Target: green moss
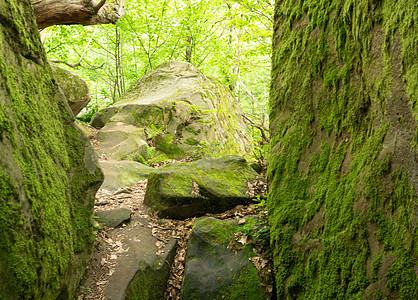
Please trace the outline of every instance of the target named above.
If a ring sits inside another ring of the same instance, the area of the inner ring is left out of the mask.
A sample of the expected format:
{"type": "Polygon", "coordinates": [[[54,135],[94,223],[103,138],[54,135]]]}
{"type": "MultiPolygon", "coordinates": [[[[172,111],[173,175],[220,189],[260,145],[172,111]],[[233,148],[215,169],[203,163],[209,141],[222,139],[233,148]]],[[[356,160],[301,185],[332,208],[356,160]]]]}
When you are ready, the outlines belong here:
{"type": "Polygon", "coordinates": [[[189,145],[194,146],[198,145],[199,143],[198,141],[192,138],[189,138],[185,140],[185,144],[189,145]]]}
{"type": "Polygon", "coordinates": [[[172,263],[175,255],[175,251],[172,251],[165,261],[159,259],[152,265],[147,265],[142,261],[141,264],[140,269],[129,284],[126,293],[126,299],[128,300],[135,299],[140,300],[163,299],[166,290],[167,282],[170,272],[169,266],[169,262],[172,263]]]}
{"type": "Polygon", "coordinates": [[[0,139],[2,136],[4,131],[5,134],[10,134],[12,127],[9,117],[8,117],[6,109],[2,103],[0,101],[0,139]]]}
{"type": "Polygon", "coordinates": [[[383,253],[381,252],[377,252],[379,253],[376,253],[372,263],[372,273],[371,278],[373,282],[376,282],[378,280],[378,276],[377,276],[379,268],[380,268],[382,263],[383,253]]]}
{"type": "Polygon", "coordinates": [[[238,278],[234,278],[234,283],[228,287],[225,297],[223,299],[241,299],[254,300],[259,299],[261,300],[266,298],[262,290],[261,285],[256,268],[250,262],[247,267],[243,268],[239,274],[238,278]]]}
{"type": "Polygon", "coordinates": [[[195,222],[194,227],[199,226],[199,235],[211,244],[218,245],[224,244],[228,244],[233,236],[236,230],[236,226],[231,222],[221,222],[217,219],[204,217],[200,219],[195,222]]]}
{"type": "Polygon", "coordinates": [[[184,155],[185,151],[179,147],[179,146],[174,136],[169,133],[166,134],[160,135],[158,135],[155,139],[155,147],[158,151],[159,150],[169,157],[171,158],[178,159],[184,157],[184,155]]]}
{"type": "Polygon", "coordinates": [[[165,130],[166,124],[168,124],[172,118],[172,114],[171,110],[169,106],[164,106],[160,107],[156,105],[136,105],[132,107],[128,106],[122,108],[122,114],[124,109],[130,110],[133,118],[133,125],[140,127],[146,127],[150,132],[150,138],[152,138],[165,130]]]}
{"type": "Polygon", "coordinates": [[[273,56],[272,87],[270,96],[271,146],[268,175],[270,190],[268,208],[278,296],[282,298],[360,298],[372,281],[381,282],[385,278],[368,277],[366,269],[372,252],[368,238],[373,234],[378,240],[377,248],[383,247],[382,255],[393,253],[406,253],[400,264],[405,270],[393,266],[393,284],[387,284],[390,291],[399,293],[399,297],[408,298],[411,294],[411,285],[416,284],[416,277],[406,257],[416,257],[414,242],[417,234],[412,228],[417,193],[411,180],[414,157],[412,152],[399,153],[388,146],[394,138],[399,145],[416,145],[411,139],[416,133],[416,79],[409,71],[417,69],[411,58],[416,57],[417,49],[410,46],[417,43],[413,1],[304,1],[290,0],[276,2],[273,56]],[[406,90],[410,104],[400,116],[394,117],[392,105],[404,105],[402,93],[406,90]],[[396,139],[393,132],[404,132],[406,139],[396,139]],[[402,51],[396,50],[399,44],[402,51]]]}
{"type": "Polygon", "coordinates": [[[102,178],[101,172],[97,167],[89,168],[86,164],[85,148],[87,141],[73,123],[73,117],[55,85],[51,70],[46,60],[29,2],[6,1],[0,9],[1,30],[0,41],[2,48],[0,59],[0,78],[1,86],[0,109],[0,214],[1,226],[0,258],[1,262],[0,283],[0,299],[55,299],[62,293],[72,298],[83,271],[93,240],[91,217],[95,192],[102,178]]]}
{"type": "Polygon", "coordinates": [[[386,287],[392,290],[398,290],[399,292],[400,299],[413,299],[417,297],[418,293],[418,279],[414,270],[415,262],[413,256],[404,249],[397,251],[397,256],[391,267],[389,269],[386,275],[388,279],[386,287]]]}
{"type": "MultiPolygon", "coordinates": [[[[265,295],[261,288],[261,284],[257,270],[250,261],[249,258],[255,255],[251,246],[247,246],[238,251],[232,251],[227,247],[233,238],[236,232],[242,230],[243,225],[237,225],[238,221],[224,220],[224,221],[206,216],[195,221],[189,241],[185,277],[182,286],[182,292],[181,299],[196,299],[200,297],[202,299],[265,299],[265,295]]],[[[256,224],[255,218],[247,218],[246,224],[256,224]]]]}

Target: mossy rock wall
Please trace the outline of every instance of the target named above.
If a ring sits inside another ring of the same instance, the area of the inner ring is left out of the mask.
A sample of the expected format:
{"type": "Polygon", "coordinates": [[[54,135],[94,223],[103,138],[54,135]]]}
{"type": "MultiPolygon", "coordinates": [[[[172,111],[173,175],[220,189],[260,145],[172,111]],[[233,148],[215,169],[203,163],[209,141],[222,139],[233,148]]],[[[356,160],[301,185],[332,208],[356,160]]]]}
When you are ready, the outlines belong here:
{"type": "Polygon", "coordinates": [[[418,55],[417,2],[413,0],[392,1],[346,0],[276,1],[275,7],[270,108],[271,133],[272,137],[268,176],[270,190],[268,208],[278,298],[320,299],[381,298],[417,299],[418,287],[416,263],[418,256],[417,221],[418,167],[418,146],[417,59],[418,55]]]}
{"type": "Polygon", "coordinates": [[[63,94],[56,84],[41,44],[30,1],[26,0],[7,0],[0,5],[0,204],[0,299],[42,299],[71,298],[84,271],[93,242],[91,218],[94,201],[94,195],[102,180],[102,174],[87,139],[74,124],[73,116],[63,94]]]}

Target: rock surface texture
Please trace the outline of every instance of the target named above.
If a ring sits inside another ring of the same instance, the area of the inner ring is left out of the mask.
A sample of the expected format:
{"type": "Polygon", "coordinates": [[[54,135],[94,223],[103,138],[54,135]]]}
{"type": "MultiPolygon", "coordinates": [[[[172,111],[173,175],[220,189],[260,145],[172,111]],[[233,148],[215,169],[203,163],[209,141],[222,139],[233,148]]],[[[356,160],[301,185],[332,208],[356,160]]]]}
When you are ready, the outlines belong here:
{"type": "Polygon", "coordinates": [[[131,220],[131,210],[124,208],[117,208],[119,209],[110,210],[98,211],[94,213],[95,219],[100,225],[104,225],[111,228],[115,228],[131,220]]]}
{"type": "Polygon", "coordinates": [[[105,178],[101,187],[102,188],[112,192],[125,187],[135,185],[139,181],[147,178],[149,173],[155,169],[149,167],[137,162],[131,161],[120,161],[108,160],[106,161],[100,161],[100,165],[103,171],[105,178]]]}
{"type": "Polygon", "coordinates": [[[167,217],[177,219],[184,219],[196,216],[200,216],[206,213],[217,213],[225,211],[232,208],[237,205],[247,203],[252,200],[249,191],[249,186],[254,180],[259,179],[259,175],[248,165],[245,159],[237,156],[225,156],[218,159],[204,159],[192,162],[167,165],[150,173],[144,203],[154,209],[161,218],[167,217]]]}
{"type": "Polygon", "coordinates": [[[270,115],[272,141],[268,176],[270,191],[268,205],[278,298],[318,299],[381,298],[417,299],[418,284],[416,264],[418,256],[417,217],[418,165],[418,128],[417,59],[418,55],[417,12],[417,1],[368,1],[364,0],[310,1],[276,1],[275,8],[270,115]]]}
{"type": "Polygon", "coordinates": [[[173,239],[165,245],[164,249],[158,250],[156,244],[159,241],[151,235],[151,229],[146,226],[146,221],[142,220],[135,220],[124,231],[126,237],[123,244],[125,250],[118,259],[115,271],[110,278],[106,288],[106,298],[113,300],[135,299],[154,300],[164,299],[164,295],[170,271],[170,265],[173,263],[176,245],[176,241],[173,239]]]}
{"type": "Polygon", "coordinates": [[[190,236],[186,259],[186,266],[181,295],[180,299],[205,299],[209,300],[218,299],[267,299],[261,288],[261,284],[255,267],[249,259],[253,254],[250,246],[238,251],[229,250],[227,247],[234,235],[239,229],[238,221],[228,220],[224,221],[213,218],[204,217],[196,221],[190,236]]]}
{"type": "Polygon", "coordinates": [[[84,272],[93,242],[93,229],[91,217],[94,203],[94,196],[101,183],[103,177],[92,148],[87,139],[74,124],[73,115],[64,96],[56,84],[50,66],[47,61],[39,36],[30,2],[26,0],[12,0],[1,2],[0,11],[0,166],[0,299],[65,299],[74,297],[75,289],[84,272]]]}
{"type": "Polygon", "coordinates": [[[168,158],[181,158],[188,154],[194,155],[219,153],[226,154],[245,154],[246,140],[243,134],[246,128],[242,120],[241,113],[238,103],[227,89],[216,79],[205,76],[192,65],[188,63],[174,61],[163,64],[134,84],[124,96],[112,106],[99,111],[92,120],[92,127],[101,128],[97,138],[103,145],[102,153],[108,157],[116,160],[127,159],[133,159],[141,162],[145,160],[168,158]]]}
{"type": "Polygon", "coordinates": [[[91,99],[90,92],[86,82],[78,76],[71,72],[58,66],[54,63],[50,63],[53,73],[56,82],[61,89],[64,94],[67,101],[75,117],[88,103],[89,103],[91,99]]]}

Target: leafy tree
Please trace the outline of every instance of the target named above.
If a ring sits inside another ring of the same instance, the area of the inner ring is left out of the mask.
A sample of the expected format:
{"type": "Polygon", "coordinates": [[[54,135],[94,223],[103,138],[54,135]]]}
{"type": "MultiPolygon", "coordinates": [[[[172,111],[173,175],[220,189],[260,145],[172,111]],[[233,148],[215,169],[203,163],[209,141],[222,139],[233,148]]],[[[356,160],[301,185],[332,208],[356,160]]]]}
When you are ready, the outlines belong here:
{"type": "Polygon", "coordinates": [[[163,62],[171,60],[187,61],[198,67],[203,73],[216,77],[228,86],[240,103],[248,122],[253,124],[250,134],[255,144],[267,142],[267,103],[270,78],[270,63],[272,20],[272,0],[217,0],[209,1],[187,0],[166,0],[160,1],[134,0],[127,3],[125,16],[118,21],[116,25],[101,25],[92,27],[72,26],[55,26],[44,31],[45,45],[49,58],[70,64],[80,63],[73,71],[85,79],[91,88],[93,101],[82,113],[91,115],[98,108],[116,101],[123,93],[127,87],[163,62]],[[262,139],[265,132],[266,139],[262,139]]]}

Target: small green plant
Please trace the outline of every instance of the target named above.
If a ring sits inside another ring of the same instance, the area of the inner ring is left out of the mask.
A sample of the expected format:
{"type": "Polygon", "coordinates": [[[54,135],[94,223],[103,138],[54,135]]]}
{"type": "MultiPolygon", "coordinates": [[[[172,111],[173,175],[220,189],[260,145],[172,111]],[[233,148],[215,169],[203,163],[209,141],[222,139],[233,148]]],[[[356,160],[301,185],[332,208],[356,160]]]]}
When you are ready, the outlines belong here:
{"type": "Polygon", "coordinates": [[[256,202],[255,205],[257,210],[261,210],[265,208],[267,199],[265,195],[256,195],[252,200],[256,202]]]}
{"type": "Polygon", "coordinates": [[[81,286],[80,289],[80,294],[85,296],[90,295],[94,294],[93,293],[92,289],[89,287],[81,286]]]}
{"type": "Polygon", "coordinates": [[[95,232],[99,232],[103,230],[103,227],[104,223],[100,223],[94,219],[98,219],[100,217],[93,215],[92,214],[93,224],[93,229],[95,232]]]}
{"type": "Polygon", "coordinates": [[[245,236],[249,239],[249,243],[254,245],[259,246],[264,249],[268,249],[270,240],[270,233],[267,215],[266,202],[268,198],[264,195],[256,195],[253,200],[255,202],[255,210],[257,213],[256,217],[248,220],[241,226],[238,231],[238,236],[245,236]]]}

